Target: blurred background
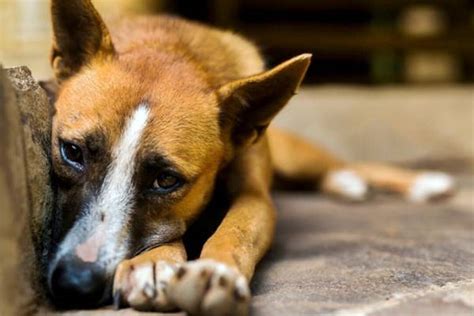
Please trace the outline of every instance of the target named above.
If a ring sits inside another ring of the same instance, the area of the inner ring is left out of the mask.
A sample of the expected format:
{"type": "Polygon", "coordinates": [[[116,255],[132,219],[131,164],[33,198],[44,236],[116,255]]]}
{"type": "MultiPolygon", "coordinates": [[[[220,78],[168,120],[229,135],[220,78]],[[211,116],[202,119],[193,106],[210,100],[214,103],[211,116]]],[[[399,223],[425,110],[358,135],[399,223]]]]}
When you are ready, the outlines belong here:
{"type": "MultiPolygon", "coordinates": [[[[313,63],[306,82],[324,83],[333,82],[376,84],[392,83],[474,82],[474,1],[470,0],[203,0],[199,1],[179,0],[94,0],[102,14],[167,12],[237,31],[256,41],[270,64],[302,52],[314,53],[313,63]]],[[[32,68],[47,73],[41,66],[47,54],[50,36],[47,0],[0,0],[2,34],[1,41],[2,61],[7,64],[33,60],[32,68]]]]}
{"type": "MultiPolygon", "coordinates": [[[[313,52],[313,61],[301,93],[278,118],[277,124],[293,130],[325,145],[337,153],[351,159],[369,159],[457,167],[467,164],[472,168],[474,153],[473,125],[474,91],[474,1],[470,0],[201,0],[92,0],[103,15],[114,15],[128,13],[171,13],[242,33],[256,43],[271,66],[291,56],[305,52],[313,52]]],[[[37,79],[50,77],[48,59],[50,37],[49,4],[47,0],[0,0],[0,62],[5,66],[28,65],[37,79]]]]}

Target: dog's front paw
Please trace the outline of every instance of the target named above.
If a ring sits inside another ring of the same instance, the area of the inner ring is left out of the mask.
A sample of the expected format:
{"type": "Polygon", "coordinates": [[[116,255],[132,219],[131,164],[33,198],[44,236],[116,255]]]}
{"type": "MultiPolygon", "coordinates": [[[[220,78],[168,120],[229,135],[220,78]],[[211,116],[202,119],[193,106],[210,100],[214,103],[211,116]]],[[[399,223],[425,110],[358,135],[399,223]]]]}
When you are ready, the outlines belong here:
{"type": "Polygon", "coordinates": [[[176,308],[169,300],[167,294],[167,288],[170,281],[176,273],[177,267],[165,261],[139,260],[132,259],[121,262],[117,268],[115,275],[113,289],[114,303],[117,308],[121,306],[129,306],[135,309],[145,311],[169,311],[176,308]]]}
{"type": "Polygon", "coordinates": [[[196,260],[181,265],[170,282],[168,289],[169,299],[179,308],[193,315],[247,315],[250,299],[250,292],[247,280],[242,274],[235,269],[224,264],[211,260],[196,260]]]}

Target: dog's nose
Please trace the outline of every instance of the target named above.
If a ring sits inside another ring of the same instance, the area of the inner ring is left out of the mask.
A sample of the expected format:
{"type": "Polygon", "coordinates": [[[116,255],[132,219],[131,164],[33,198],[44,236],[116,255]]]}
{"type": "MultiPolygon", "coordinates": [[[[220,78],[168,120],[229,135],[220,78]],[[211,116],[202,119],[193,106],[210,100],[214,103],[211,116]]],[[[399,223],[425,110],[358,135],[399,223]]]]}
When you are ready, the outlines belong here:
{"type": "Polygon", "coordinates": [[[49,277],[49,288],[56,304],[63,307],[76,305],[83,306],[94,306],[98,304],[104,299],[104,295],[106,288],[106,281],[105,272],[101,267],[96,264],[84,262],[78,258],[74,257],[67,257],[58,261],[49,277]]]}

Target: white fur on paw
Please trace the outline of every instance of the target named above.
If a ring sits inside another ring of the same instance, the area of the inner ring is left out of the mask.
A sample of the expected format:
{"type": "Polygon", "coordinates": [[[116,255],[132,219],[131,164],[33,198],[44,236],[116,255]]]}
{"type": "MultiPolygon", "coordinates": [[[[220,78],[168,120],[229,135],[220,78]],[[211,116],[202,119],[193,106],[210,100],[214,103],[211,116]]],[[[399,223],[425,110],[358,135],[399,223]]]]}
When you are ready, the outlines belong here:
{"type": "Polygon", "coordinates": [[[247,315],[250,298],[250,292],[246,278],[237,270],[226,265],[212,260],[196,260],[184,264],[178,269],[174,278],[171,282],[168,291],[169,297],[172,303],[181,309],[191,314],[216,315],[247,315]]]}
{"type": "Polygon", "coordinates": [[[449,195],[453,191],[454,187],[454,181],[452,177],[444,173],[440,172],[424,172],[417,176],[414,181],[409,190],[408,195],[408,199],[414,202],[424,202],[441,197],[449,195]]]}
{"type": "Polygon", "coordinates": [[[114,283],[114,298],[120,301],[115,304],[130,306],[138,310],[149,311],[168,311],[174,308],[170,303],[166,291],[167,287],[176,270],[176,267],[164,261],[153,262],[151,261],[138,264],[134,264],[130,261],[125,261],[118,267],[114,283]]]}
{"type": "Polygon", "coordinates": [[[354,201],[360,201],[365,199],[367,195],[368,191],[368,185],[366,181],[355,172],[347,169],[332,171],[326,176],[324,187],[326,191],[340,196],[347,199],[354,201]]]}

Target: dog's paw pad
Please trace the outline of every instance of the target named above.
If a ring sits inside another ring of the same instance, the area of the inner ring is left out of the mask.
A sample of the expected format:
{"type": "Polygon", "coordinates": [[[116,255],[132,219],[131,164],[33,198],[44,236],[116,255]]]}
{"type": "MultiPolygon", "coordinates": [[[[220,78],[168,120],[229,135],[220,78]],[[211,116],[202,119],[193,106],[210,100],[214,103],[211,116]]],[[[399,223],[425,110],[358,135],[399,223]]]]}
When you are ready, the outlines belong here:
{"type": "Polygon", "coordinates": [[[154,311],[167,311],[175,308],[170,303],[166,293],[166,289],[171,279],[175,274],[175,267],[166,262],[162,261],[154,262],[150,261],[137,263],[136,264],[129,260],[126,260],[119,265],[116,272],[114,282],[114,302],[117,308],[123,305],[132,307],[137,310],[154,311]]]}
{"type": "Polygon", "coordinates": [[[361,201],[366,199],[368,194],[368,185],[366,181],[355,172],[351,170],[346,169],[342,169],[329,172],[324,181],[323,187],[325,191],[351,201],[361,201]]]}
{"type": "Polygon", "coordinates": [[[454,181],[452,177],[447,174],[440,172],[424,172],[417,176],[414,181],[409,190],[408,195],[408,199],[414,202],[425,202],[436,199],[442,198],[450,195],[454,190],[454,181]]]}
{"type": "Polygon", "coordinates": [[[250,292],[246,278],[235,269],[221,263],[211,260],[198,260],[186,263],[178,269],[168,288],[169,292],[169,297],[173,304],[191,314],[220,315],[247,315],[248,309],[250,298],[250,292]]]}

